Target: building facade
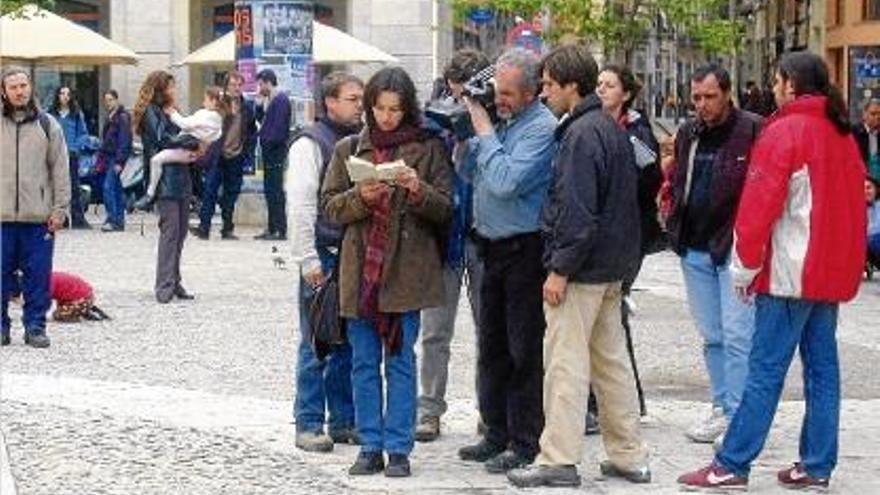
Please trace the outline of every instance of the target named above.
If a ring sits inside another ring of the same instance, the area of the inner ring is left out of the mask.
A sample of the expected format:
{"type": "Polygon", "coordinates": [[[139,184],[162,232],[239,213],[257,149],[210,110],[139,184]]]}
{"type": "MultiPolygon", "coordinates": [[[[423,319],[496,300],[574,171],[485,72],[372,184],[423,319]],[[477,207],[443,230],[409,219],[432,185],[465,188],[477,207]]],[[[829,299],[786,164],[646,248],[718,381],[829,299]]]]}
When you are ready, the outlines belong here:
{"type": "Polygon", "coordinates": [[[830,67],[834,81],[844,90],[850,107],[850,115],[853,120],[860,118],[862,105],[870,98],[880,98],[880,0],[827,0],[826,37],[825,55],[830,67]]]}

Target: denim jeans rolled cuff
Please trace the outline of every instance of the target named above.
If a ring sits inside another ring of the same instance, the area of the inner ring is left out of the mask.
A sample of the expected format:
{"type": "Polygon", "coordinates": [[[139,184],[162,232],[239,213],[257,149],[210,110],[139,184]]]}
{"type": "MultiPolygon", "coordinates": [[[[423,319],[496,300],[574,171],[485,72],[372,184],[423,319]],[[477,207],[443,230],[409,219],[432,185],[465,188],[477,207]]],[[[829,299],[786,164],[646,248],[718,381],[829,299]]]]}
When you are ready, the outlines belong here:
{"type": "Polygon", "coordinates": [[[295,377],[297,389],[294,405],[294,415],[297,431],[323,432],[326,419],[330,433],[339,432],[354,427],[354,409],[351,382],[351,346],[347,343],[334,346],[322,362],[318,359],[311,344],[311,329],[308,318],[308,306],[315,292],[301,277],[299,293],[299,304],[301,339],[298,349],[298,357],[295,377]]]}
{"type": "Polygon", "coordinates": [[[348,338],[352,348],[352,381],[356,428],[361,438],[363,452],[377,452],[384,451],[391,454],[408,454],[413,450],[416,415],[417,377],[416,359],[414,348],[418,336],[420,323],[418,310],[401,314],[402,344],[398,354],[386,353],[382,342],[372,321],[364,319],[349,319],[347,328],[348,338]],[[384,380],[380,370],[384,359],[384,380]],[[383,404],[383,391],[386,387],[385,400],[383,404]]]}
{"type": "Polygon", "coordinates": [[[732,418],[739,405],[748,372],[748,362],[754,325],[754,305],[742,302],[735,293],[728,262],[723,265],[715,265],[708,252],[689,249],[681,261],[690,312],[703,339],[703,351],[710,382],[713,405],[722,408],[728,419],[732,418]]]}
{"type": "Polygon", "coordinates": [[[803,368],[805,414],[800,437],[799,456],[806,472],[814,477],[825,478],[830,477],[838,458],[840,401],[840,377],[836,335],[838,304],[822,303],[760,295],[756,299],[756,328],[753,347],[749,363],[749,377],[739,409],[730,424],[721,449],[716,456],[716,462],[739,476],[747,476],[752,462],[763,449],[779,403],[788,369],[794,356],[795,349],[799,349],[803,368]]]}

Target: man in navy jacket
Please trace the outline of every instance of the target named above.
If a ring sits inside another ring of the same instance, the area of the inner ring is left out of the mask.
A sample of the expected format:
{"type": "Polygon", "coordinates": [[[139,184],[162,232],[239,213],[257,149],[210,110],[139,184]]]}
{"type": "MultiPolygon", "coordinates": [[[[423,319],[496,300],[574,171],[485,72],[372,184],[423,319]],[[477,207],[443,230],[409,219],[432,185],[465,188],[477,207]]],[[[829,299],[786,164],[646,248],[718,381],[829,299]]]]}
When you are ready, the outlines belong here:
{"type": "Polygon", "coordinates": [[[287,225],[284,186],[284,173],[287,151],[287,143],[292,115],[292,110],[287,93],[277,89],[277,77],[271,69],[264,69],[257,74],[258,92],[263,99],[262,104],[257,106],[256,117],[261,124],[258,134],[260,142],[264,168],[264,194],[266,199],[268,214],[268,223],[266,231],[254,238],[263,240],[287,240],[287,225]]]}

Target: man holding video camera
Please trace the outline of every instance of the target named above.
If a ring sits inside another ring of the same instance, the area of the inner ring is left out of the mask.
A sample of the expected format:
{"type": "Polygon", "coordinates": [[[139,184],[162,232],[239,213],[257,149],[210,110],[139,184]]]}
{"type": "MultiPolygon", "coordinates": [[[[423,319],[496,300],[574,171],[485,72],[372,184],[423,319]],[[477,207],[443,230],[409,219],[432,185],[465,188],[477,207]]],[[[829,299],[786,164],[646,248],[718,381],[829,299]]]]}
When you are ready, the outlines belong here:
{"type": "Polygon", "coordinates": [[[485,463],[488,472],[502,473],[531,463],[538,451],[538,440],[543,427],[542,398],[542,347],[545,325],[542,302],[542,285],[546,276],[542,263],[542,241],[539,232],[541,211],[551,177],[551,162],[555,149],[553,133],[557,123],[556,118],[537,98],[540,82],[539,59],[527,50],[515,49],[503,54],[495,64],[494,99],[465,97],[475,136],[467,141],[460,173],[474,185],[474,232],[485,271],[480,290],[480,329],[478,343],[479,402],[481,415],[488,428],[482,442],[459,450],[461,459],[485,463]],[[485,106],[493,103],[499,122],[494,125],[485,106]]]}

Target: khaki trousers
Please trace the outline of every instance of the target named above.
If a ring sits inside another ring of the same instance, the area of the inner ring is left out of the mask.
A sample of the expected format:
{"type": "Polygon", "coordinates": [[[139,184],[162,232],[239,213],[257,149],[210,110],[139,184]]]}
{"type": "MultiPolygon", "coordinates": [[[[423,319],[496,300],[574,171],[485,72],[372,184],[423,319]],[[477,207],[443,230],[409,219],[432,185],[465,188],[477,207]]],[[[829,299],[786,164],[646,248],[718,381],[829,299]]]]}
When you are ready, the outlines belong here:
{"type": "Polygon", "coordinates": [[[589,389],[591,381],[598,402],[601,433],[607,456],[617,468],[636,471],[647,463],[647,450],[641,438],[638,400],[621,320],[621,283],[610,284],[589,284],[569,283],[563,303],[556,307],[544,306],[547,328],[544,340],[544,386],[543,395],[545,426],[540,439],[540,453],[535,462],[540,465],[578,465],[583,458],[585,418],[589,389]]]}

